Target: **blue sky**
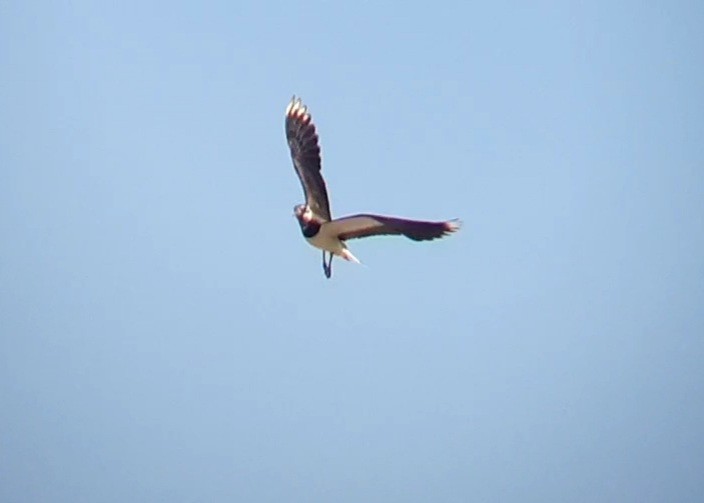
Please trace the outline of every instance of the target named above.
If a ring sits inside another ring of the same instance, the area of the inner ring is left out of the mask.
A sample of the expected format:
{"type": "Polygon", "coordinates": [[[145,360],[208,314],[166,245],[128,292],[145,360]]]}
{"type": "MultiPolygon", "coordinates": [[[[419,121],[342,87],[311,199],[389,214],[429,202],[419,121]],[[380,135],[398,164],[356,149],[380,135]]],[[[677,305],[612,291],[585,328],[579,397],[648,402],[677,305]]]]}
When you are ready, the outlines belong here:
{"type": "Polygon", "coordinates": [[[375,3],[77,2],[3,2],[0,8],[0,469],[0,498],[3,502],[248,501],[426,502],[699,501],[704,490],[704,120],[704,66],[702,60],[704,8],[700,2],[375,3]],[[294,92],[308,103],[320,132],[325,173],[335,216],[364,211],[426,219],[462,218],[465,228],[447,240],[421,244],[398,238],[378,238],[351,243],[364,266],[337,262],[330,282],[322,276],[319,252],[305,244],[291,210],[302,198],[283,135],[283,110],[294,92]]]}

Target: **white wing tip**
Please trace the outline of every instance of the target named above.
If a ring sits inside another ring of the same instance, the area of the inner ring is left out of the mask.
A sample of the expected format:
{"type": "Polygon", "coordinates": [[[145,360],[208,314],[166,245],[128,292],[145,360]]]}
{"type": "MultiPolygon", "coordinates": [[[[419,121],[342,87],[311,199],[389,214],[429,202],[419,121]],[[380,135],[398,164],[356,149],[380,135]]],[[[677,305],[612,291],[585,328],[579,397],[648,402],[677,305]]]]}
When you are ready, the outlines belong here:
{"type": "Polygon", "coordinates": [[[303,104],[302,100],[294,95],[288,105],[286,109],[285,115],[289,117],[297,117],[307,121],[310,117],[307,106],[303,104]]]}
{"type": "Polygon", "coordinates": [[[462,221],[458,219],[455,219],[445,222],[445,232],[448,233],[452,233],[456,232],[461,229],[462,225],[462,221]]]}

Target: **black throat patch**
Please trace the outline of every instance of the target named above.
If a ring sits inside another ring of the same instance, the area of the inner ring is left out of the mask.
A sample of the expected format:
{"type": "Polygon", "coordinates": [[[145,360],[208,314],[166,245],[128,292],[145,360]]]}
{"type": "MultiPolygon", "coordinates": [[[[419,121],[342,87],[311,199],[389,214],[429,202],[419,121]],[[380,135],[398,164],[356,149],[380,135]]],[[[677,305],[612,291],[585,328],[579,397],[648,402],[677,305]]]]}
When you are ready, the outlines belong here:
{"type": "Polygon", "coordinates": [[[312,220],[308,222],[299,221],[302,233],[306,238],[311,238],[315,236],[319,231],[322,224],[314,220],[312,220]]]}

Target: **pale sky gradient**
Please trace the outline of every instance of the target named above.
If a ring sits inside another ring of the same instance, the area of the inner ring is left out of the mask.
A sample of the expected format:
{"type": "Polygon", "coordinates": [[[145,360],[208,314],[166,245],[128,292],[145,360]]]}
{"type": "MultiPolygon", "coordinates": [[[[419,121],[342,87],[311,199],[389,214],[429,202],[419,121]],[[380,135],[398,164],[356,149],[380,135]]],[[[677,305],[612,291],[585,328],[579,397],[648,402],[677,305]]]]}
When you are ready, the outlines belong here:
{"type": "Polygon", "coordinates": [[[112,502],[701,502],[704,482],[704,2],[686,2],[168,2],[0,2],[0,502],[112,502]],[[332,281],[323,277],[319,252],[305,244],[291,209],[303,199],[284,138],[283,111],[294,92],[306,101],[320,130],[325,174],[335,215],[366,211],[417,218],[463,218],[465,227],[451,239],[421,244],[398,238],[379,238],[351,243],[364,266],[336,262],[332,281]]]}

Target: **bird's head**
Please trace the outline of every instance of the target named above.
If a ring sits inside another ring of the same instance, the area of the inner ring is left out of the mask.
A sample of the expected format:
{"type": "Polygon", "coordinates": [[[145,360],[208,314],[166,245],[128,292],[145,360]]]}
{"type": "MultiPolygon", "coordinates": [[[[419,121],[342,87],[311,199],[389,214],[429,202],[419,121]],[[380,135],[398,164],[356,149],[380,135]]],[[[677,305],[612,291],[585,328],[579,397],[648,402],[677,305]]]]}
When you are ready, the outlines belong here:
{"type": "Polygon", "coordinates": [[[299,221],[300,222],[306,224],[313,220],[313,213],[307,205],[303,204],[299,204],[294,207],[294,214],[299,221]]]}

